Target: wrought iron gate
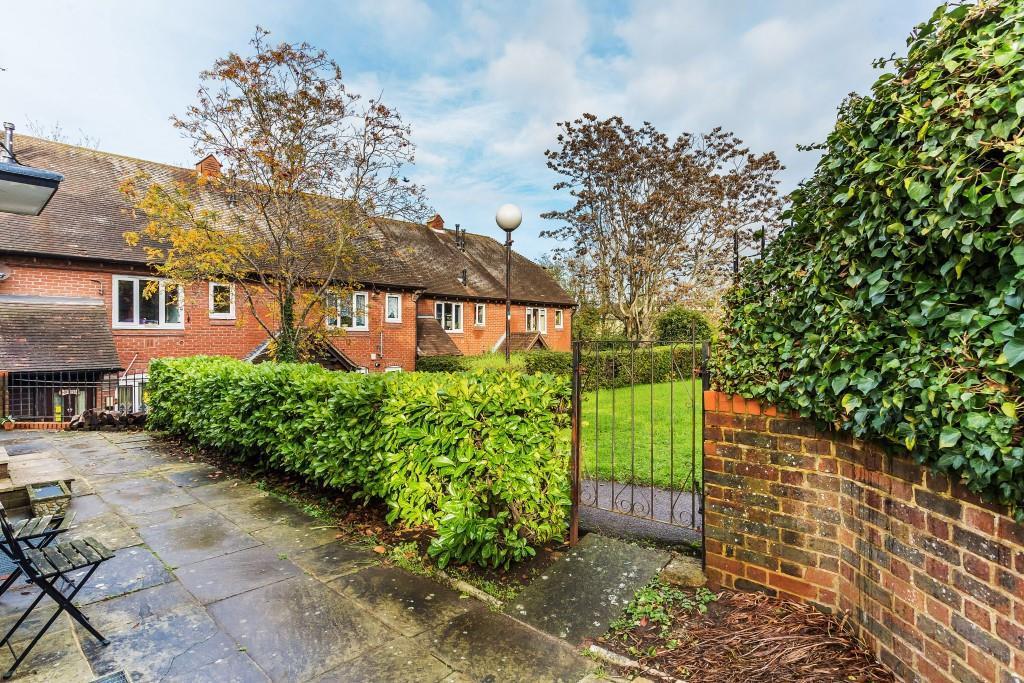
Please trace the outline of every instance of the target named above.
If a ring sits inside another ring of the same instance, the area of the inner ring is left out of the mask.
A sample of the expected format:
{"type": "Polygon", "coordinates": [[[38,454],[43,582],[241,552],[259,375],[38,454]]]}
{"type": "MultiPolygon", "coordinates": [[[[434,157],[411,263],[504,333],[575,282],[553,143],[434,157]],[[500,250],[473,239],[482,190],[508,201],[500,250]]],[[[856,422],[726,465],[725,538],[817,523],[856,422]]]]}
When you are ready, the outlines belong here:
{"type": "Polygon", "coordinates": [[[688,340],[675,342],[574,340],[573,344],[572,461],[573,506],[571,541],[576,542],[581,516],[586,524],[606,519],[608,527],[627,526],[629,535],[663,537],[667,531],[674,540],[702,541],[703,489],[703,417],[702,394],[708,346],[694,335],[688,340]]]}

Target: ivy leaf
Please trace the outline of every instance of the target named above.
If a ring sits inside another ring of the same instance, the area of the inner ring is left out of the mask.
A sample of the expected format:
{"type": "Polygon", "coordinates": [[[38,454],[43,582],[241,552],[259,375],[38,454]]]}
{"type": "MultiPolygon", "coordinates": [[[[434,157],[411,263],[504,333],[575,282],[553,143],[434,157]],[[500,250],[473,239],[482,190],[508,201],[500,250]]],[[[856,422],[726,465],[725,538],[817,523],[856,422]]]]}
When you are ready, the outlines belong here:
{"type": "Polygon", "coordinates": [[[1017,417],[1017,411],[1016,404],[1011,401],[1004,401],[1001,406],[1001,412],[1009,418],[1016,421],[1017,417]]]}
{"type": "Polygon", "coordinates": [[[939,448],[951,448],[957,444],[961,437],[961,431],[955,428],[947,425],[942,428],[939,439],[939,448]]]}
{"type": "Polygon", "coordinates": [[[1006,359],[1006,363],[1013,367],[1015,367],[1024,360],[1024,340],[1015,338],[1007,342],[1003,348],[1003,354],[1006,359]]]}
{"type": "Polygon", "coordinates": [[[913,200],[918,202],[930,194],[930,188],[928,184],[920,181],[907,179],[906,188],[909,195],[913,200]]]}

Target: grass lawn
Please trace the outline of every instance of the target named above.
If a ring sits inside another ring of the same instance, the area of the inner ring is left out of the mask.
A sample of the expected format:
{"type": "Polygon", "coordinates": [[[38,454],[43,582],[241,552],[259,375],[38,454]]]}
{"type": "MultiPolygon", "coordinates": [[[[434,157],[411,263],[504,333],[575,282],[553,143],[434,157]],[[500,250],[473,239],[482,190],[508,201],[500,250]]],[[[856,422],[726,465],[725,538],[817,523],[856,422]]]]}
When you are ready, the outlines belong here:
{"type": "Polygon", "coordinates": [[[702,453],[702,395],[699,383],[695,386],[696,408],[690,382],[684,382],[637,385],[632,389],[634,402],[631,410],[631,388],[605,389],[585,394],[581,408],[581,461],[583,476],[646,484],[653,483],[659,487],[690,490],[694,478],[699,479],[702,453]],[[653,422],[653,477],[652,472],[651,423],[653,422]]]}

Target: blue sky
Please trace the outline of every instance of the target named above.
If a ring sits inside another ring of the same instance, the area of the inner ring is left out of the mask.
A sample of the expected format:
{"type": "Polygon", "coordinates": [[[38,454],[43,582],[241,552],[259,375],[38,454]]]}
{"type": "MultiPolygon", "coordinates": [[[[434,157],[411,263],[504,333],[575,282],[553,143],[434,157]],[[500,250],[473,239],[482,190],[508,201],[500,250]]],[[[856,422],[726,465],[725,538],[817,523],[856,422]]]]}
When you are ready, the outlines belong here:
{"type": "Polygon", "coordinates": [[[81,131],[99,140],[100,149],[181,165],[193,164],[189,148],[167,121],[193,101],[199,71],[230,50],[244,51],[255,25],[261,24],[281,40],[310,42],[333,55],[356,92],[382,95],[412,124],[419,160],[411,175],[426,186],[431,202],[450,226],[457,222],[469,230],[499,236],[492,215],[507,200],[522,205],[526,220],[516,235],[517,249],[535,258],[555,246],[538,235],[546,226],[538,214],[567,202],[550,188],[557,179],[546,167],[543,152],[554,143],[557,122],[589,111],[602,116],[620,114],[637,125],[647,119],[669,134],[704,131],[718,125],[734,131],[756,151],[775,150],[786,165],[782,189],[791,189],[814,168],[815,155],[794,150],[796,144],[820,141],[832,126],[836,106],[848,91],[865,91],[876,75],[871,60],[904,50],[906,34],[935,7],[935,0],[738,1],[538,2],[447,3],[401,0],[267,2],[177,0],[173,2],[95,0],[89,3],[12,3],[4,11],[6,30],[0,49],[1,116],[26,131],[29,120],[48,127],[58,122],[73,139],[81,131]]]}

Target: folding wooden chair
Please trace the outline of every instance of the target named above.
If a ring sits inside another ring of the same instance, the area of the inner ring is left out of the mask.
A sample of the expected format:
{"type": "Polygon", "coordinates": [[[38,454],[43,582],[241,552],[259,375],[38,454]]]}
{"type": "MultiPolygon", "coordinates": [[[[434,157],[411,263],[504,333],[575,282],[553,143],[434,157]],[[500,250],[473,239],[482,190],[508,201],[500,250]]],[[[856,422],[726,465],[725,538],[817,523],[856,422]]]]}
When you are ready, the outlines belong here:
{"type": "Polygon", "coordinates": [[[78,593],[86,584],[101,563],[114,557],[113,553],[93,538],[88,538],[39,547],[23,547],[19,541],[2,505],[0,505],[0,526],[5,544],[18,568],[24,573],[28,581],[40,588],[40,593],[0,641],[0,645],[7,645],[15,659],[9,670],[3,674],[3,679],[9,679],[45,633],[61,614],[65,611],[104,645],[110,642],[92,626],[88,619],[72,602],[78,593]],[[31,614],[45,595],[49,596],[57,605],[57,609],[20,654],[15,652],[10,642],[13,635],[31,614]],[[85,569],[84,576],[76,580],[71,578],[71,573],[85,569]],[[64,592],[56,587],[58,579],[63,581],[66,587],[64,592]]]}
{"type": "MultiPolygon", "coordinates": [[[[49,545],[60,535],[71,529],[75,516],[75,512],[69,512],[63,515],[48,515],[41,517],[36,517],[14,523],[12,527],[16,541],[22,545],[23,549],[40,549],[49,545]]],[[[21,575],[22,571],[15,561],[12,553],[5,539],[0,538],[0,550],[15,564],[15,568],[0,586],[0,599],[21,575]]]]}

